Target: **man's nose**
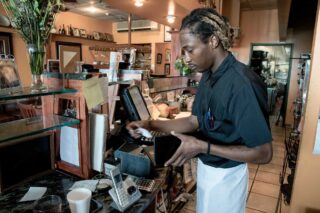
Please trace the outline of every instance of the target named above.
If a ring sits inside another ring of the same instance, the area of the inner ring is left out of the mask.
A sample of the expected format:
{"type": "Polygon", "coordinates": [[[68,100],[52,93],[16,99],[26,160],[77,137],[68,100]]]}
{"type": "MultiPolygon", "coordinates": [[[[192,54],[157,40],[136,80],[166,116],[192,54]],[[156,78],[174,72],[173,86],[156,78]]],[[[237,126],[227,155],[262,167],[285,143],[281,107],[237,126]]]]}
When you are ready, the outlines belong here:
{"type": "Polygon", "coordinates": [[[191,63],[191,58],[187,55],[189,54],[185,54],[184,58],[186,63],[188,64],[191,63]]]}

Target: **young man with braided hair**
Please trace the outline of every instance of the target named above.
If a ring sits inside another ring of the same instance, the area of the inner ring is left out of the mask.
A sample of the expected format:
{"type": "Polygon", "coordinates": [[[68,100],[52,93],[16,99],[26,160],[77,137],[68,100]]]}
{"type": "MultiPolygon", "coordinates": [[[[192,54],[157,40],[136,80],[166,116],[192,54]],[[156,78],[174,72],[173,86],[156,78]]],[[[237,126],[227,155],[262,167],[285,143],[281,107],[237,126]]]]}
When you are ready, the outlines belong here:
{"type": "Polygon", "coordinates": [[[190,117],[167,121],[139,121],[128,124],[127,128],[133,137],[139,137],[133,130],[140,127],[166,132],[174,131],[174,135],[181,139],[181,144],[174,155],[167,161],[165,165],[181,166],[188,160],[194,157],[199,157],[197,172],[197,213],[238,213],[245,212],[248,177],[247,163],[265,164],[272,160],[272,139],[269,125],[267,109],[267,94],[265,86],[258,76],[246,66],[235,59],[231,53],[227,51],[230,46],[229,31],[229,26],[225,19],[212,9],[202,8],[193,11],[183,19],[180,31],[180,40],[183,54],[187,63],[191,69],[203,73],[193,105],[192,113],[190,117]],[[197,138],[183,133],[197,132],[197,138]]]}

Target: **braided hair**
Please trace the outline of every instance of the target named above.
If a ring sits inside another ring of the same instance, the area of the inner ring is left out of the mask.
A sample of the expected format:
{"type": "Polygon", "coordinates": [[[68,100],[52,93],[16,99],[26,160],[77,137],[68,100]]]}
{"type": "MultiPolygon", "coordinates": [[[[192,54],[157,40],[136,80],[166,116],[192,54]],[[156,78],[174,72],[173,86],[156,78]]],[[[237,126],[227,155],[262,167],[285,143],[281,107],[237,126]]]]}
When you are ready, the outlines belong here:
{"type": "Polygon", "coordinates": [[[190,33],[194,34],[198,36],[202,42],[207,43],[210,37],[214,35],[218,37],[224,49],[227,50],[231,47],[231,42],[230,25],[226,18],[222,16],[215,10],[211,8],[199,8],[194,10],[182,20],[182,24],[180,30],[189,29],[190,33]]]}

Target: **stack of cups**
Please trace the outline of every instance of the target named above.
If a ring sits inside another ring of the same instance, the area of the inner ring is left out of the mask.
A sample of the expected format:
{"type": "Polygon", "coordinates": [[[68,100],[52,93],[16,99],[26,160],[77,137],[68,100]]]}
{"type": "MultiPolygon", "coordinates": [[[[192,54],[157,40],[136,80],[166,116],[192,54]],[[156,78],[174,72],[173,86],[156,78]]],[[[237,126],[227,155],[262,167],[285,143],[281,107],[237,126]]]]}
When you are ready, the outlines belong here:
{"type": "Polygon", "coordinates": [[[89,189],[83,188],[78,188],[71,191],[67,194],[67,199],[69,203],[69,208],[70,206],[71,213],[89,213],[92,193],[89,189]]]}

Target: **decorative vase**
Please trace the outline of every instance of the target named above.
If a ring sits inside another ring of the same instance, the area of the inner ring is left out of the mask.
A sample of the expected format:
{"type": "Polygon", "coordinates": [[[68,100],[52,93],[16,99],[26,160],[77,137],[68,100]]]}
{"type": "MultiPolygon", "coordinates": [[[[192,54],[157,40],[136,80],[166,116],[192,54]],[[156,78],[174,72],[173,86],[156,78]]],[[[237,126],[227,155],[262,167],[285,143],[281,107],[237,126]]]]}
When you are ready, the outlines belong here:
{"type": "Polygon", "coordinates": [[[46,85],[44,85],[42,76],[44,67],[44,62],[45,50],[44,45],[40,45],[30,44],[26,46],[28,51],[29,57],[29,62],[32,75],[31,92],[39,92],[44,91],[48,89],[46,85]]]}

